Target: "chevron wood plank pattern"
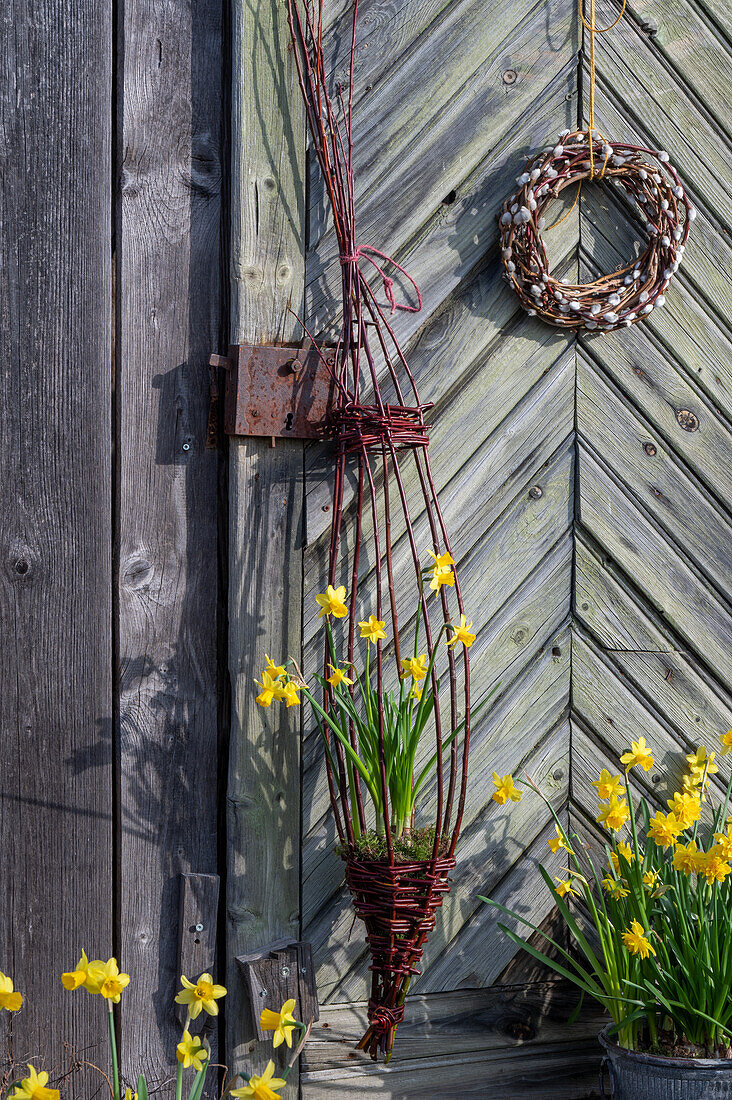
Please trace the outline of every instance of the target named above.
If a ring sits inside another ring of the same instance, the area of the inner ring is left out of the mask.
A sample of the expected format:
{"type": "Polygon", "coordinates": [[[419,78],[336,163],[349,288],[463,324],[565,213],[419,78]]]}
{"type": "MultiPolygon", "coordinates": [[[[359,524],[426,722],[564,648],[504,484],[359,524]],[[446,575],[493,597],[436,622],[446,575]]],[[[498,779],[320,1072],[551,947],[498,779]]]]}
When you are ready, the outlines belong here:
{"type": "MultiPolygon", "coordinates": [[[[656,749],[657,767],[637,777],[637,787],[658,803],[666,796],[666,772],[680,773],[684,754],[701,741],[709,748],[732,723],[732,539],[732,265],[729,151],[730,49],[719,0],[630,0],[627,15],[598,45],[597,124],[607,135],[669,150],[699,210],[690,244],[663,308],[645,323],[607,336],[567,335],[524,316],[499,275],[495,210],[530,152],[578,120],[579,81],[587,87],[586,65],[577,66],[578,30],[574,4],[556,0],[549,6],[424,0],[365,0],[356,63],[357,103],[365,120],[356,157],[370,151],[359,181],[361,239],[395,254],[423,286],[425,309],[394,318],[424,398],[436,402],[430,455],[479,637],[474,648],[477,694],[501,681],[491,709],[476,722],[471,785],[455,883],[430,941],[404,1033],[403,1061],[376,1068],[343,1048],[362,1020],[367,957],[344,890],[327,803],[320,747],[311,729],[303,733],[302,934],[314,944],[325,1023],[306,1060],[302,1096],[415,1096],[429,1087],[421,1075],[419,1028],[434,1020],[434,1072],[453,1072],[456,1047],[440,1046],[443,1024],[461,996],[486,1005],[504,996],[514,947],[496,928],[498,916],[476,901],[486,891],[538,922],[551,918],[551,900],[537,873],[538,860],[560,871],[546,844],[551,818],[529,798],[507,811],[491,801],[491,772],[529,770],[557,809],[601,847],[593,779],[601,767],[615,768],[630,738],[645,735],[656,749]]],[[[594,1082],[593,1054],[572,1075],[547,1031],[535,1031],[537,1065],[554,1067],[552,1083],[527,1060],[518,1092],[504,1082],[514,1052],[486,1033],[466,1037],[458,1078],[467,1096],[587,1098],[594,1082]]],[[[572,216],[550,238],[556,268],[567,278],[595,276],[626,261],[639,248],[629,205],[609,187],[586,187],[572,216]]],[[[324,583],[330,516],[330,470],[322,448],[313,446],[305,459],[306,528],[303,639],[306,671],[320,663],[320,639],[312,599],[324,583]]],[[[312,177],[307,281],[308,313],[326,332],[339,269],[317,179],[312,177]]],[[[340,44],[347,31],[347,5],[335,3],[329,33],[340,44]]],[[[397,574],[409,559],[398,519],[393,536],[397,574]]],[[[599,18],[608,23],[620,10],[617,0],[602,0],[599,18]]],[[[425,542],[425,520],[417,514],[414,528],[425,542]]],[[[362,561],[365,588],[374,562],[362,561]]],[[[340,45],[334,80],[345,64],[340,45]]]]}

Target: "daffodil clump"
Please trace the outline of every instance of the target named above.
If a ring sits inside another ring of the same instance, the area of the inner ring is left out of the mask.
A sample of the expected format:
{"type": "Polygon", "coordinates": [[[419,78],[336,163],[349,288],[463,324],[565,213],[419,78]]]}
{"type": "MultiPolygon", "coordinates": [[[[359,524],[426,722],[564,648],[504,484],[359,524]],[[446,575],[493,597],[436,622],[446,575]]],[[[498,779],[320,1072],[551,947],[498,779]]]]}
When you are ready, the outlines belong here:
{"type": "MultiPolygon", "coordinates": [[[[544,867],[539,868],[578,949],[570,952],[522,917],[490,899],[482,899],[543,936],[555,950],[551,958],[503,925],[498,925],[511,939],[602,1004],[612,1017],[620,1044],[631,1049],[727,1057],[732,1053],[732,819],[729,815],[732,780],[713,808],[709,802],[710,777],[718,772],[714,754],[702,746],[686,757],[688,767],[680,788],[661,806],[651,806],[644,796],[635,807],[629,777],[634,768],[647,772],[655,766],[652,751],[641,736],[620,759],[626,774],[612,774],[605,768],[594,782],[599,799],[596,821],[608,833],[604,867],[597,867],[594,854],[576,833],[569,833],[550,805],[557,832],[548,842],[551,851],[566,853],[565,877],[552,879],[544,867]],[[570,902],[573,898],[589,918],[597,934],[596,944],[585,935],[570,902]]],[[[521,799],[512,777],[494,774],[494,800],[500,804],[521,799]]],[[[721,737],[721,755],[732,751],[732,729],[721,737]]],[[[525,785],[544,798],[538,788],[527,778],[525,785]]]]}
{"type": "MultiPolygon", "coordinates": [[[[356,842],[361,841],[359,793],[365,787],[373,812],[373,828],[378,835],[385,833],[387,818],[394,837],[398,839],[413,830],[417,799],[439,764],[436,750],[421,768],[417,766],[418,747],[424,732],[433,717],[440,680],[435,671],[441,637],[449,650],[469,649],[477,639],[471,624],[462,613],[459,622],[443,625],[430,654],[420,651],[421,603],[418,607],[413,653],[398,662],[399,690],[382,689],[381,699],[374,683],[372,651],[387,639],[386,623],[372,614],[358,624],[361,639],[367,643],[363,670],[338,658],[330,619],[345,619],[349,613],[347,588],[328,585],[325,592],[316,596],[320,618],[325,620],[330,661],[324,674],[313,677],[324,692],[323,703],[318,701],[292,661],[278,665],[265,653],[267,665],[257,683],[257,703],[266,709],[274,702],[283,702],[287,708],[298,704],[301,696],[310,702],[334,774],[338,776],[338,764],[333,755],[332,736],[336,738],[343,752],[356,842]],[[380,740],[383,735],[388,806],[384,805],[381,770],[380,740]]],[[[456,583],[451,554],[431,554],[434,563],[425,570],[421,581],[433,592],[456,583]]],[[[464,720],[447,732],[442,741],[443,753],[464,728],[464,720]]]]}

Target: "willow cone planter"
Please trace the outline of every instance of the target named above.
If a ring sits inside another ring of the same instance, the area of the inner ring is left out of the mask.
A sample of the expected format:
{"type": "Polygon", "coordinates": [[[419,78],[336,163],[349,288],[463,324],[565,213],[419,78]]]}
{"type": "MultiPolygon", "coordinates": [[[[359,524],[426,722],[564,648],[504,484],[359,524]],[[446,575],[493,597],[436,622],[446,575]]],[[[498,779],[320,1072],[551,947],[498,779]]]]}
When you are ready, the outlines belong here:
{"type": "Polygon", "coordinates": [[[732,1100],[732,1060],[671,1058],[641,1053],[622,1048],[613,1041],[605,1028],[599,1038],[605,1053],[602,1081],[602,1095],[617,1100],[732,1100]],[[606,1078],[609,1077],[612,1091],[607,1093],[606,1078]]]}

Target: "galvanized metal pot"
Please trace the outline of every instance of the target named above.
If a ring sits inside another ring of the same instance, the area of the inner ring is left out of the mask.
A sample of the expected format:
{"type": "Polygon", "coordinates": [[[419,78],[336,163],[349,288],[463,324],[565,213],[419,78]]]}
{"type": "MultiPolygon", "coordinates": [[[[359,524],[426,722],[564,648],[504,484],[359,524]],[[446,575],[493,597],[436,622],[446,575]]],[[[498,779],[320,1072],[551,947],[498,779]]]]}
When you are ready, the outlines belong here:
{"type": "Polygon", "coordinates": [[[600,1033],[599,1040],[605,1052],[602,1077],[602,1095],[617,1100],[732,1100],[732,1060],[694,1059],[670,1058],[640,1053],[621,1048],[609,1037],[607,1028],[600,1033]],[[605,1086],[606,1074],[610,1078],[612,1092],[608,1093],[605,1086]]]}

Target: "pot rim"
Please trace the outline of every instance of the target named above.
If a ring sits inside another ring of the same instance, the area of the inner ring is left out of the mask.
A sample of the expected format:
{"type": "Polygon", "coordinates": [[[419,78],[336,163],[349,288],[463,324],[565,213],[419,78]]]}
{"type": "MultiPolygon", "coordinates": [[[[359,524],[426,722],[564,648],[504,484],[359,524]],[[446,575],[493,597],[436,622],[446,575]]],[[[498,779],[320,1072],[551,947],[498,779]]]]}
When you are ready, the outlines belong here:
{"type": "Polygon", "coordinates": [[[607,1053],[611,1058],[624,1059],[646,1065],[679,1069],[688,1069],[705,1070],[711,1073],[732,1073],[732,1059],[680,1058],[638,1052],[622,1047],[608,1034],[612,1025],[608,1024],[599,1034],[599,1041],[607,1053]]]}

